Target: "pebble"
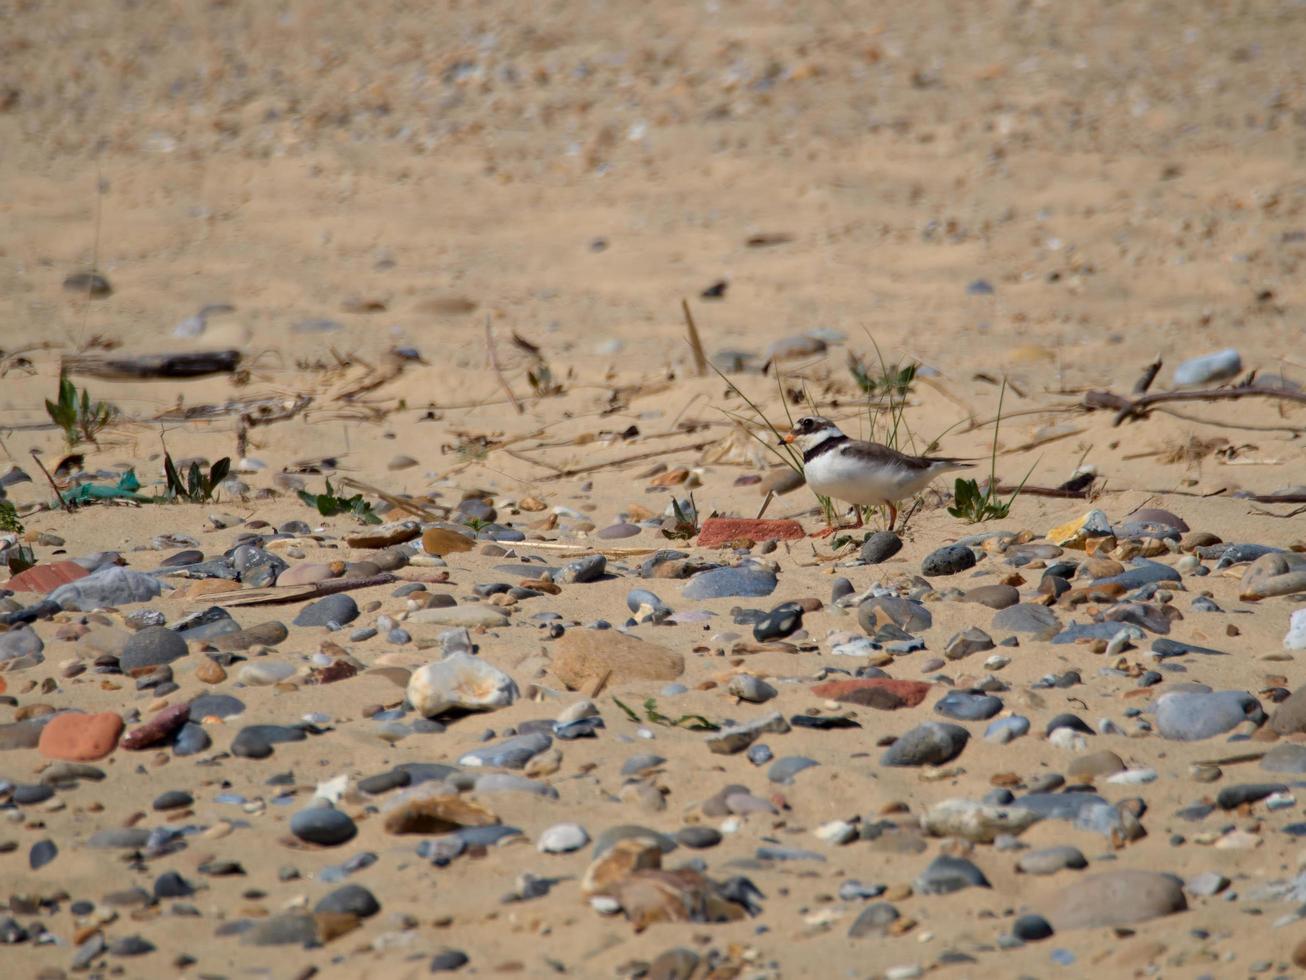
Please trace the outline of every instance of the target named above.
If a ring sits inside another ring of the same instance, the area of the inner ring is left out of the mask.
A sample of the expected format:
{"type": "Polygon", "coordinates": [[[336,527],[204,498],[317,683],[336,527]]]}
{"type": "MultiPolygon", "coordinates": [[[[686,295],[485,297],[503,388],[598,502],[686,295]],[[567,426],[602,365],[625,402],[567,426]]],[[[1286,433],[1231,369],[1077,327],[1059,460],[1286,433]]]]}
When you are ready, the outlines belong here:
{"type": "Polygon", "coordinates": [[[967,859],[941,853],[929,863],[913,881],[913,889],[917,894],[928,895],[944,895],[972,887],[992,888],[991,884],[979,867],[967,859]]]}
{"type": "Polygon", "coordinates": [[[1051,875],[1066,869],[1083,869],[1089,864],[1080,850],[1070,845],[1061,845],[1028,852],[1017,861],[1017,870],[1024,874],[1039,875],[1051,875]]]}
{"type": "Polygon", "coordinates": [[[360,614],[357,604],[351,596],[341,593],[337,593],[312,602],[298,613],[294,620],[294,625],[305,627],[336,625],[343,626],[355,620],[360,614]]]}
{"type": "Polygon", "coordinates": [[[409,615],[408,622],[440,625],[452,627],[475,628],[480,627],[491,628],[507,626],[510,621],[508,616],[499,609],[488,605],[472,603],[473,604],[429,607],[419,610],[409,615]]]}
{"type": "Polygon", "coordinates": [[[682,594],[688,599],[710,599],[728,597],[760,597],[769,595],[776,589],[777,581],[775,573],[762,567],[751,565],[742,565],[731,567],[724,567],[701,572],[693,576],[682,590],[682,594]]]}
{"type": "Polygon", "coordinates": [[[1004,706],[1000,698],[990,695],[974,692],[953,691],[947,694],[935,704],[934,711],[947,717],[967,721],[987,720],[1000,712],[1004,706]]]}
{"type": "Polygon", "coordinates": [[[990,584],[973,588],[966,591],[961,595],[961,601],[980,604],[996,610],[1004,609],[1017,603],[1020,599],[1020,593],[1015,587],[1003,584],[990,584]]]}
{"type": "Polygon", "coordinates": [[[1154,871],[1134,869],[1123,869],[1076,877],[1073,883],[1043,903],[1043,911],[1057,931],[1118,926],[1132,927],[1148,920],[1186,910],[1187,904],[1183,893],[1182,880],[1172,875],[1154,871]]]}
{"type": "Polygon", "coordinates": [[[903,542],[898,535],[890,531],[880,531],[872,534],[865,540],[859,551],[859,560],[866,564],[880,564],[897,554],[903,548],[903,542]]]}
{"type": "Polygon", "coordinates": [[[93,761],[107,756],[114,751],[124,727],[122,717],[114,712],[90,714],[66,712],[46,718],[36,732],[39,740],[37,746],[44,757],[78,762],[93,761]]]}
{"type": "Polygon", "coordinates": [[[1004,608],[997,612],[992,623],[992,629],[1043,636],[1049,635],[1061,630],[1061,624],[1057,616],[1044,606],[1026,603],[1021,603],[1004,608]]]}
{"type": "Polygon", "coordinates": [[[955,544],[945,546],[932,552],[922,561],[921,572],[927,577],[939,577],[957,574],[975,566],[976,558],[974,551],[966,545],[955,544]]]}
{"type": "Polygon", "coordinates": [[[584,828],[574,823],[560,823],[550,827],[541,833],[537,846],[539,852],[561,854],[578,850],[586,845],[590,839],[584,828]]]}
{"type": "Polygon", "coordinates": [[[172,663],[186,656],[188,652],[187,641],[175,631],[165,627],[148,627],[132,635],[127,641],[119,658],[119,667],[126,673],[149,667],[172,663]]]}
{"type": "Polygon", "coordinates": [[[1242,362],[1238,351],[1232,347],[1223,350],[1183,361],[1175,369],[1173,375],[1173,383],[1178,386],[1198,385],[1234,377],[1242,371],[1242,362]]]}
{"type": "Polygon", "coordinates": [[[512,704],[519,694],[517,686],[511,677],[479,657],[464,652],[456,652],[435,663],[424,666],[413,672],[406,689],[408,701],[419,714],[432,719],[451,711],[492,711],[512,704]]]}
{"type": "Polygon", "coordinates": [[[325,846],[337,846],[347,842],[357,835],[357,827],[352,819],[345,813],[328,806],[312,806],[294,814],[290,821],[290,830],[296,837],[307,842],[325,846]]]}
{"type": "Polygon", "coordinates": [[[777,696],[778,692],[774,687],[763,680],[751,674],[739,674],[732,677],[728,685],[728,692],[735,697],[750,703],[764,703],[777,696]]]}
{"type": "Polygon", "coordinates": [[[968,731],[960,726],[946,723],[926,722],[910,730],[898,738],[881,757],[881,765],[894,767],[907,766],[941,765],[957,757],[964,749],[970,736],[968,731]]]}
{"type": "Polygon", "coordinates": [[[1205,693],[1174,691],[1161,694],[1156,700],[1155,713],[1157,731],[1165,738],[1186,741],[1202,740],[1226,733],[1260,710],[1259,702],[1248,693],[1237,691],[1226,691],[1205,693]]]}

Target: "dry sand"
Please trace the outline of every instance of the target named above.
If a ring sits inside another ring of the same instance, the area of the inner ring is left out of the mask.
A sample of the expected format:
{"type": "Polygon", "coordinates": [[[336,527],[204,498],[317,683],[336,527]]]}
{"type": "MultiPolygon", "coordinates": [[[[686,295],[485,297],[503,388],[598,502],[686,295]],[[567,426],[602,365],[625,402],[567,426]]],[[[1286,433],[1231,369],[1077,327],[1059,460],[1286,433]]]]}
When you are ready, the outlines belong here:
{"type": "MultiPolygon", "coordinates": [[[[1001,674],[1008,709],[1031,717],[1032,735],[1000,747],[975,736],[946,779],[878,766],[878,740],[935,717],[931,704],[892,713],[856,708],[863,729],[766,736],[778,755],[808,755],[822,764],[779,788],[742,756],[709,755],[702,734],[656,727],[645,743],[608,695],[636,705],[663,685],[637,682],[597,698],[608,726],[599,739],[563,743],[555,803],[507,792],[484,799],[529,840],[437,869],[415,855],[416,838],[388,836],[354,791],[342,805],[361,825],[354,842],[322,852],[287,847],[287,821],[324,778],[371,775],[403,761],[454,762],[491,729],[554,716],[575,699],[545,670],[535,611],[623,623],[628,589],[650,587],[675,608],[711,610],[712,622],[634,630],[686,656],[688,692],[660,706],[719,719],[825,709],[809,687],[831,657],[827,632],[858,629],[853,609],[808,614],[809,652],[717,656],[733,607],[828,595],[836,573],[858,590],[910,580],[930,550],[982,529],[1043,532],[1098,506],[1117,522],[1140,506],[1163,507],[1227,541],[1301,547],[1304,518],[1233,496],[1303,484],[1303,407],[1268,399],[1178,405],[1125,425],[1077,408],[1087,389],[1125,391],[1158,353],[1163,391],[1180,360],[1233,345],[1249,370],[1301,379],[1306,125],[1301,59],[1306,13],[1295,4],[751,4],[233,3],[10,5],[0,11],[0,422],[6,458],[35,477],[8,490],[22,512],[52,497],[29,452],[53,465],[64,446],[42,411],[67,352],[240,349],[243,374],[177,383],[74,379],[123,414],[84,455],[88,473],[131,464],[149,488],[161,481],[161,432],[175,458],[236,456],[236,417],[159,422],[169,408],[309,394],[313,403],[291,420],[249,430],[249,496],[204,506],[111,506],[27,513],[25,526],[67,542],[34,547],[41,562],[113,549],[146,570],[176,548],[149,549],[156,534],[191,534],[210,557],[228,549],[240,529],[209,530],[210,513],[326,528],[302,546],[305,561],[367,557],[342,548],[350,517],[319,520],[274,477],[303,460],[330,457],[327,473],[452,505],[473,488],[496,498],[501,518],[524,528],[548,515],[503,505],[528,497],[585,512],[599,529],[637,506],[661,513],[671,497],[639,475],[658,462],[692,469],[700,511],[753,516],[762,498],[735,480],[770,465],[721,412],[748,410],[717,376],[695,377],[679,303],[689,297],[707,348],[758,355],[730,379],[781,423],[778,383],[757,371],[769,343],[822,328],[844,336],[823,354],[786,364],[783,384],[868,435],[846,354],[924,364],[905,416],[921,447],[940,432],[942,453],[987,457],[1001,378],[1009,378],[997,465],[1004,479],[1053,487],[1087,462],[1100,474],[1096,502],[1021,496],[1008,519],[972,528],[949,516],[935,493],[909,523],[903,551],[884,566],[836,567],[825,541],[780,546],[774,597],[689,602],[676,582],[620,577],[520,603],[509,627],[476,637],[484,655],[542,698],[386,746],[359,710],[402,697],[382,675],[293,690],[218,686],[249,705],[241,720],[292,723],[310,710],[330,715],[333,731],[258,761],[118,751],[100,764],[109,775],[7,816],[4,895],[64,898],[42,916],[10,909],[19,923],[43,922],[55,943],[9,947],[6,974],[69,970],[78,921],[68,908],[175,870],[203,885],[190,918],[161,907],[118,909],[105,938],[142,934],[158,952],[106,962],[130,975],[417,976],[445,945],[468,952],[468,972],[612,977],[679,945],[756,976],[874,976],[913,963],[945,975],[1237,975],[1287,973],[1303,927],[1279,922],[1297,903],[1250,899],[1257,886],[1297,873],[1296,808],[1182,822],[1173,812],[1218,790],[1192,780],[1189,763],[1267,746],[1101,735],[1088,742],[1161,775],[1145,787],[1098,786],[1111,801],[1143,796],[1147,837],[1123,847],[1051,820],[1024,833],[1026,844],[1080,846],[1091,867],[1039,879],[1014,873],[1018,852],[974,849],[993,889],[896,899],[915,927],[892,939],[845,938],[863,903],[835,898],[841,879],[906,885],[939,850],[896,855],[862,841],[836,848],[811,833],[824,822],[985,794],[995,773],[1063,773],[1074,755],[1043,740],[1043,725],[1062,710],[1122,724],[1134,681],[1098,675],[1109,662],[1086,647],[1024,640],[1001,674]],[[564,819],[598,832],[628,822],[671,832],[699,817],[698,804],[732,781],[787,802],[779,818],[752,817],[704,857],[714,878],[746,873],[766,895],[761,916],[734,923],[632,926],[592,910],[578,891],[590,854],[539,855],[538,833],[564,819]],[[1138,925],[1136,936],[1082,929],[1009,951],[995,948],[1015,912],[1038,910],[1079,875],[1122,867],[1228,875],[1237,899],[1190,897],[1188,912],[1138,925]],[[383,912],[320,949],[252,947],[215,933],[223,922],[273,914],[331,891],[314,874],[367,849],[378,861],[349,878],[375,893],[383,912]],[[121,826],[167,788],[194,792],[193,826],[244,820],[230,834],[136,866],[81,845],[94,830],[121,826]],[[666,757],[663,812],[619,800],[624,759],[646,749],[666,757]],[[737,668],[772,679],[782,693],[768,706],[738,704],[710,682],[737,668]],[[254,809],[213,802],[220,791],[270,801],[269,776],[289,770],[297,801],[254,809]],[[536,398],[514,332],[537,345],[561,391],[536,398]],[[821,852],[826,860],[742,865],[767,839],[821,852]],[[545,899],[502,905],[521,872],[563,878],[545,899]],[[1255,849],[1220,849],[1194,840],[1227,824],[1256,829],[1255,849]],[[65,276],[94,266],[114,293],[94,301],[62,287],[65,276]],[[232,304],[197,337],[174,337],[177,324],[210,303],[232,304]],[[526,410],[516,414],[486,361],[487,315],[507,380],[526,410]],[[242,861],[245,877],[205,877],[196,868],[210,857],[242,861]],[[1082,686],[1030,692],[1038,677],[1074,668],[1082,686]],[[58,859],[29,872],[28,849],[43,837],[58,842],[58,859]],[[736,440],[726,463],[684,447],[736,440]],[[696,298],[718,279],[730,284],[720,302],[696,298]],[[947,950],[977,961],[946,966],[947,950]]],[[[1240,604],[1236,572],[1186,579],[1172,636],[1232,655],[1186,658],[1183,679],[1251,693],[1306,682],[1282,643],[1293,599],[1240,604]],[[1226,612],[1190,611],[1204,588],[1226,612]]],[[[105,675],[62,676],[84,650],[44,621],[45,664],[3,676],[16,705],[145,712],[153,698],[105,675]]],[[[927,648],[888,667],[911,680],[956,630],[991,626],[987,608],[937,599],[927,648]]],[[[475,551],[450,557],[451,593],[465,597],[505,560],[475,551]]],[[[30,784],[48,761],[33,749],[0,755],[0,777],[30,784]]],[[[364,663],[397,652],[420,664],[439,651],[344,640],[336,638],[364,663]]],[[[297,628],[275,656],[301,667],[327,634],[297,628]]],[[[802,490],[772,501],[768,513],[820,524],[802,490]]],[[[985,584],[1011,572],[995,556],[940,586],[985,584]]],[[[195,653],[176,667],[175,704],[201,692],[195,653]]],[[[299,605],[232,610],[242,625],[294,617],[299,605]]],[[[352,594],[394,615],[404,609],[386,585],[352,594]]],[[[564,515],[543,538],[584,543],[583,523],[564,515]]],[[[1277,781],[1250,763],[1227,766],[1223,783],[1277,781]]],[[[172,621],[204,605],[167,595],[153,604],[172,621]]],[[[981,678],[984,653],[936,673],[981,678]]],[[[649,529],[616,545],[653,548],[667,543],[649,529]]],[[[214,753],[227,748],[236,719],[214,729],[214,753]]],[[[1151,668],[1146,644],[1124,658],[1151,668]]]]}

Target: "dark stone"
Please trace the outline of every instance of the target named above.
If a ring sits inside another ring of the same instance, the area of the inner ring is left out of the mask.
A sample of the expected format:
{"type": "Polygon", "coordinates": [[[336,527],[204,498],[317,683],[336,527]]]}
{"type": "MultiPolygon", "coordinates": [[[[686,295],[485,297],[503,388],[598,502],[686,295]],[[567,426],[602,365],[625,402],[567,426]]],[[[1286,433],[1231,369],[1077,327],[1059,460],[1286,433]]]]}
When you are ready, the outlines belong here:
{"type": "Polygon", "coordinates": [[[1054,929],[1046,919],[1036,914],[1026,914],[1017,918],[1012,927],[1012,935],[1023,942],[1031,942],[1040,941],[1051,937],[1054,933],[1054,929]]]}
{"type": "Polygon", "coordinates": [[[964,749],[970,737],[968,730],[957,725],[935,722],[926,722],[901,735],[888,749],[881,758],[881,766],[908,766],[941,765],[957,757],[964,749]]]}
{"type": "Polygon", "coordinates": [[[313,806],[293,814],[290,823],[291,832],[302,840],[325,846],[336,846],[351,840],[357,833],[357,828],[353,820],[346,814],[328,806],[313,806]]]}
{"type": "Polygon", "coordinates": [[[1241,805],[1254,803],[1276,793],[1283,793],[1288,791],[1288,787],[1283,784],[1236,784],[1221,789],[1217,797],[1217,803],[1222,809],[1229,810],[1235,809],[1241,805]]]}
{"type": "Polygon", "coordinates": [[[308,737],[303,729],[285,726],[269,725],[252,725],[241,729],[233,740],[230,751],[235,756],[258,759],[266,758],[272,754],[274,744],[303,741],[308,737]]]}
{"type": "Polygon", "coordinates": [[[1003,702],[998,697],[976,692],[954,691],[947,694],[934,705],[934,712],[959,720],[972,721],[985,720],[999,713],[1003,707],[1003,702]]]}
{"type": "Polygon", "coordinates": [[[320,900],[314,908],[316,913],[346,913],[355,915],[361,919],[377,914],[382,909],[374,895],[365,887],[355,884],[349,884],[335,890],[320,900]]]}
{"type": "Polygon", "coordinates": [[[902,549],[903,545],[901,538],[892,531],[880,531],[869,536],[863,544],[859,552],[859,559],[866,564],[879,564],[894,556],[902,549]]]}
{"type": "Polygon", "coordinates": [[[33,844],[29,852],[29,867],[33,872],[53,861],[59,853],[57,845],[49,839],[45,839],[33,844]]]}
{"type": "Polygon", "coordinates": [[[119,658],[120,669],[125,673],[148,667],[171,663],[186,656],[188,652],[186,640],[169,628],[155,626],[144,629],[130,636],[119,658]]]}
{"type": "Polygon", "coordinates": [[[959,573],[975,566],[976,558],[974,551],[966,545],[955,544],[942,547],[927,555],[922,564],[922,574],[927,577],[947,576],[959,573]]]}
{"type": "Polygon", "coordinates": [[[681,828],[675,835],[676,841],[685,846],[692,849],[704,849],[716,846],[723,840],[721,832],[712,827],[704,825],[691,825],[681,828]]]}
{"type": "Polygon", "coordinates": [[[329,595],[310,604],[300,611],[293,621],[295,626],[326,626],[331,623],[345,625],[358,617],[359,611],[356,603],[352,597],[342,593],[329,595]]]}
{"type": "Polygon", "coordinates": [[[454,972],[459,970],[470,962],[469,957],[463,951],[455,949],[446,949],[435,954],[430,961],[429,968],[431,973],[448,972],[454,972]]]}
{"type": "Polygon", "coordinates": [[[756,622],[753,628],[754,639],[760,642],[783,639],[802,627],[803,607],[795,603],[781,603],[756,622]]]}
{"type": "Polygon", "coordinates": [[[991,885],[981,870],[972,862],[966,859],[944,854],[940,854],[924,869],[914,882],[914,890],[919,894],[949,894],[970,887],[990,888],[991,885]]]}
{"type": "Polygon", "coordinates": [[[195,893],[195,888],[183,877],[177,871],[167,871],[158,876],[153,885],[153,895],[156,900],[188,897],[195,893]]]}

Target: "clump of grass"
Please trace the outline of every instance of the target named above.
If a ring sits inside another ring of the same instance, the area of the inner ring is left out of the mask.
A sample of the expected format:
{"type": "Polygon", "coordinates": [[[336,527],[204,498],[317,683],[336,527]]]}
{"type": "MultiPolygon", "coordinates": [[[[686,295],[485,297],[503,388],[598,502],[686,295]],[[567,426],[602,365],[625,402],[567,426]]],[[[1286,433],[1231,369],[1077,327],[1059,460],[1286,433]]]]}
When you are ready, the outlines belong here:
{"type": "MultiPolygon", "coordinates": [[[[709,366],[750,409],[753,417],[749,419],[728,410],[721,410],[729,417],[743,427],[745,431],[780,461],[800,475],[805,475],[802,457],[795,447],[782,441],[783,433],[773,424],[756,404],[725,374],[709,361],[709,366]],[[774,439],[768,440],[758,435],[754,429],[759,426],[769,430],[774,439]]],[[[791,429],[794,422],[789,410],[780,369],[776,365],[776,381],[779,388],[781,404],[791,429]]],[[[828,524],[833,522],[834,506],[830,498],[815,494],[828,524]]]]}
{"type": "Polygon", "coordinates": [[[0,531],[18,534],[24,533],[24,526],[19,518],[14,504],[8,500],[0,499],[0,531]]]}
{"type": "Polygon", "coordinates": [[[197,462],[192,462],[188,470],[186,482],[183,481],[170,455],[165,448],[164,455],[164,466],[167,489],[165,495],[167,499],[197,503],[204,503],[210,501],[219,485],[225,480],[230,470],[230,457],[224,457],[215,462],[210,468],[207,475],[202,472],[197,462]]]}
{"type": "Polygon", "coordinates": [[[56,401],[46,400],[44,405],[51,420],[62,429],[69,449],[83,442],[98,444],[97,435],[117,416],[117,410],[113,405],[103,402],[92,402],[87,389],[82,389],[79,397],[78,388],[62,373],[56,401]]]}
{"type": "Polygon", "coordinates": [[[350,514],[362,523],[375,525],[382,523],[380,516],[374,513],[371,504],[364,499],[361,493],[350,497],[338,497],[327,478],[324,493],[315,495],[302,490],[297,492],[299,497],[306,505],[314,508],[323,516],[327,517],[342,514],[350,514]]]}
{"type": "Polygon", "coordinates": [[[1008,499],[1004,500],[997,494],[996,459],[999,432],[1006,386],[1005,379],[1000,390],[999,404],[994,426],[989,480],[982,491],[974,479],[957,478],[954,487],[955,505],[948,508],[949,514],[973,524],[996,519],[1005,519],[1033,471],[1033,465],[1008,499]]]}

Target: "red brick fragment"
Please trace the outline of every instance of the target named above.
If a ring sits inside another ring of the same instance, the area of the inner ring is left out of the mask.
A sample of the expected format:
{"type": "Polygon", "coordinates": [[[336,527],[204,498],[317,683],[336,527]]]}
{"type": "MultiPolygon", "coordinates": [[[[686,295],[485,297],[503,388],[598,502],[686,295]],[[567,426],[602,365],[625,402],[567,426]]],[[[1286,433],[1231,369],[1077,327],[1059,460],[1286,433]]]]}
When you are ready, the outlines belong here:
{"type": "Polygon", "coordinates": [[[697,543],[699,547],[721,547],[742,539],[758,542],[770,540],[797,540],[806,536],[801,524],[793,520],[760,520],[741,518],[713,518],[703,521],[697,543]]]}
{"type": "Polygon", "coordinates": [[[923,701],[933,685],[925,682],[884,678],[863,678],[827,682],[813,687],[812,692],[818,696],[831,700],[888,710],[893,710],[900,707],[915,707],[923,701]]]}

